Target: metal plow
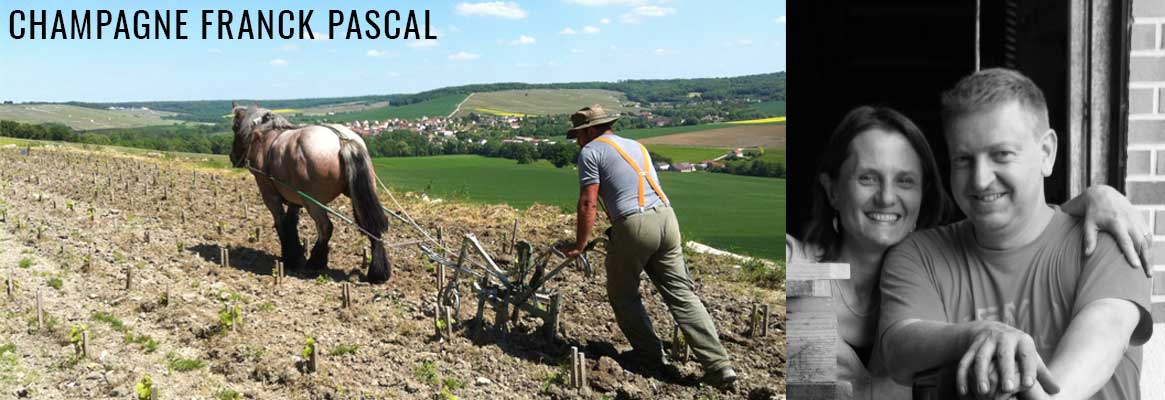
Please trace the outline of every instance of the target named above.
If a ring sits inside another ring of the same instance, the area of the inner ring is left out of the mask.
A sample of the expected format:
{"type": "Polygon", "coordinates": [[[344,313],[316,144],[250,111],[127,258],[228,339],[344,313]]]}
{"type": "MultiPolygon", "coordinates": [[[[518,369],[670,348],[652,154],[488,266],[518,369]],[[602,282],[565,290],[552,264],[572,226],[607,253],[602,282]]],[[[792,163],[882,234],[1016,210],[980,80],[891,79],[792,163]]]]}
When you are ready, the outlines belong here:
{"type": "Polygon", "coordinates": [[[499,267],[474,235],[468,233],[463,239],[461,248],[455,261],[424,245],[419,247],[437,267],[438,303],[437,309],[438,333],[451,338],[453,323],[462,324],[459,313],[463,289],[477,298],[477,302],[470,337],[479,337],[484,328],[484,315],[487,304],[494,310],[494,328],[506,333],[510,325],[517,322],[522,312],[543,320],[541,331],[547,340],[553,340],[558,326],[561,301],[560,292],[549,288],[545,285],[570,265],[575,265],[582,269],[588,279],[593,277],[593,269],[586,255],[608,241],[604,237],[590,241],[583,252],[575,258],[567,258],[553,246],[547,246],[537,249],[527,241],[518,241],[514,246],[517,258],[509,270],[499,267]],[[453,269],[452,279],[445,280],[445,268],[453,269]]]}

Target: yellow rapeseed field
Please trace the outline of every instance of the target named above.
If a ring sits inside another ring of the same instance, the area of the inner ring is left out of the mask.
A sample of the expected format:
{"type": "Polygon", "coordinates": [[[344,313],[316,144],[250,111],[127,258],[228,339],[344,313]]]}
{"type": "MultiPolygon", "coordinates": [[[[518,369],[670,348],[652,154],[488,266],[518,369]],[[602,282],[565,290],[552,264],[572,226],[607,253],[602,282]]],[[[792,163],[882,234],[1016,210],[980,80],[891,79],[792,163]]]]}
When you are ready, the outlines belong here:
{"type": "Polygon", "coordinates": [[[526,114],[509,112],[498,110],[489,109],[483,108],[475,108],[475,111],[494,115],[503,116],[526,117],[526,114]]]}
{"type": "Polygon", "coordinates": [[[782,116],[780,117],[774,117],[759,119],[747,120],[726,122],[729,124],[760,124],[767,123],[786,122],[786,116],[782,116]]]}

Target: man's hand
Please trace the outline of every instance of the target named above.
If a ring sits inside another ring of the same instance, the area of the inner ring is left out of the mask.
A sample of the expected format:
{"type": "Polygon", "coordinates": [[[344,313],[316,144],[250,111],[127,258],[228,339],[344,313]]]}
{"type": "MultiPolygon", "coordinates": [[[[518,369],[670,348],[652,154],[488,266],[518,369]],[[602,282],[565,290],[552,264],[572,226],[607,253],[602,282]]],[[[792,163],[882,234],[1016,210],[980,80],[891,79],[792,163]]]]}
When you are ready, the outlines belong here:
{"type": "Polygon", "coordinates": [[[1147,226],[1142,214],[1134,208],[1126,197],[1112,187],[1104,185],[1096,185],[1089,188],[1081,195],[1064,204],[1063,209],[1066,213],[1084,217],[1084,249],[1086,255],[1091,255],[1095,249],[1099,231],[1105,231],[1112,235],[1130,264],[1137,268],[1143,269],[1146,275],[1151,277],[1152,267],[1150,256],[1153,237],[1147,226]]]}
{"type": "Polygon", "coordinates": [[[563,253],[566,259],[571,259],[576,257],[580,255],[585,249],[585,243],[583,246],[579,246],[575,245],[574,246],[568,245],[563,246],[558,248],[559,251],[563,253]]]}
{"type": "Polygon", "coordinates": [[[997,393],[1015,393],[1032,388],[1038,380],[1049,393],[1058,393],[1058,387],[1036,349],[1033,340],[1028,334],[1002,323],[990,321],[980,321],[972,340],[972,344],[968,347],[958,365],[956,376],[956,382],[960,395],[967,395],[971,393],[968,389],[969,385],[973,385],[975,395],[989,395],[997,393]],[[990,379],[996,372],[999,378],[997,391],[990,379]],[[998,371],[991,371],[993,367],[998,371]]]}

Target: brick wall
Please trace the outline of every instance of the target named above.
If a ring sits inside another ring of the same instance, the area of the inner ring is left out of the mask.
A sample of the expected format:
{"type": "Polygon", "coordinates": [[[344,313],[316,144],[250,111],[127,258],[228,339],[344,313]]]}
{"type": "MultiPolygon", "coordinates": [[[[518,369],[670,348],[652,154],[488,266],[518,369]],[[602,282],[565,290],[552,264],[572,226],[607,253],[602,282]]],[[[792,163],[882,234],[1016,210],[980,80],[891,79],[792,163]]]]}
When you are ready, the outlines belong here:
{"type": "Polygon", "coordinates": [[[1153,311],[1155,322],[1165,322],[1165,0],[1133,0],[1133,12],[1134,22],[1131,32],[1131,47],[1129,89],[1129,120],[1127,193],[1134,204],[1143,210],[1155,237],[1153,256],[1155,267],[1153,290],[1153,311]]]}

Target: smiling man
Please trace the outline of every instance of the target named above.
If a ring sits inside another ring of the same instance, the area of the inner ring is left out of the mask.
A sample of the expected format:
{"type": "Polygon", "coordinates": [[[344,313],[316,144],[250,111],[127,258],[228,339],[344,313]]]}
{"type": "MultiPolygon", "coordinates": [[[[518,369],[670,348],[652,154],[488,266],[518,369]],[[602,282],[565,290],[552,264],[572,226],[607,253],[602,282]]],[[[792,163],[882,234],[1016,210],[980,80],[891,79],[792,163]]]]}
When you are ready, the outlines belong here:
{"type": "Polygon", "coordinates": [[[1043,398],[1058,392],[1056,398],[1139,399],[1140,347],[1151,336],[1152,324],[1148,311],[1149,280],[1137,270],[1129,267],[1111,236],[1102,235],[1092,256],[1085,256],[1081,245],[1082,221],[1046,205],[1042,180],[1052,173],[1058,142],[1056,133],[1049,128],[1045,97],[1031,80],[1016,71],[989,68],[964,78],[943,95],[943,120],[950,158],[952,194],[967,220],[914,234],[889,252],[883,266],[879,343],[895,380],[908,384],[924,371],[940,368],[940,380],[952,381],[957,392],[990,398],[1043,398]]]}

